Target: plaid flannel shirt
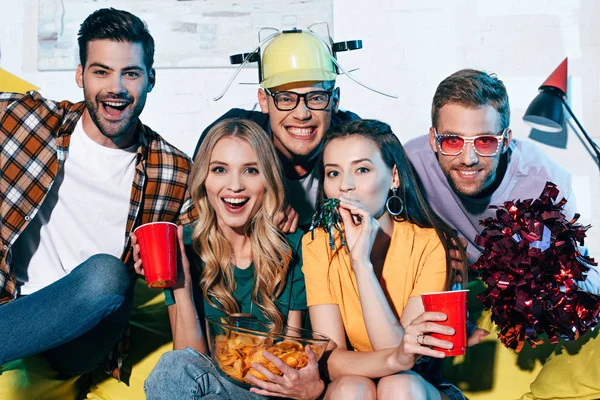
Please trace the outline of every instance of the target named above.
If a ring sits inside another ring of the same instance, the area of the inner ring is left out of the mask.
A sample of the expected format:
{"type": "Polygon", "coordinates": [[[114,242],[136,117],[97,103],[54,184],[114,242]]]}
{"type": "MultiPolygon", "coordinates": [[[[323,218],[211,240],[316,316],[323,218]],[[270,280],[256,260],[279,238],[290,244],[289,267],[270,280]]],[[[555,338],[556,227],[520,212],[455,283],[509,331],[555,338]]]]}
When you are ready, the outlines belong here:
{"type": "MultiPolygon", "coordinates": [[[[85,103],[56,102],[42,98],[40,94],[32,91],[27,94],[0,93],[0,292],[0,304],[13,300],[16,296],[16,280],[14,272],[9,263],[10,249],[40,208],[58,173],[67,159],[71,134],[85,109],[85,103]]],[[[198,218],[187,185],[192,162],[188,157],[139,121],[137,129],[140,133],[140,145],[137,151],[136,168],[132,187],[127,225],[124,234],[124,246],[121,258],[128,265],[132,265],[129,235],[138,226],[145,223],[159,221],[177,222],[184,225],[194,221],[198,218]]]]}

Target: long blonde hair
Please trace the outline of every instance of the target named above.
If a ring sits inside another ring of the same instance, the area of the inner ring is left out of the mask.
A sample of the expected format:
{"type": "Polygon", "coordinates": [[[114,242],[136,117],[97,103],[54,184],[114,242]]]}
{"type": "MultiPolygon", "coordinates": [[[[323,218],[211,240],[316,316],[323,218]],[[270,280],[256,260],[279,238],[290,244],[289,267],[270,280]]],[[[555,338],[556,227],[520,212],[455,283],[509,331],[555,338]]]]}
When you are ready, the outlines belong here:
{"type": "Polygon", "coordinates": [[[195,250],[205,264],[201,275],[200,284],[205,297],[212,306],[221,309],[228,315],[240,312],[239,306],[233,295],[235,284],[232,265],[232,248],[218,227],[215,209],[209,204],[205,185],[212,153],[216,144],[224,137],[235,137],[247,141],[256,153],[260,175],[266,190],[262,205],[246,227],[246,234],[251,240],[251,247],[255,270],[254,286],[252,292],[252,301],[271,324],[272,332],[280,331],[284,324],[284,318],[275,305],[275,300],[283,290],[292,253],[284,236],[278,228],[276,218],[283,209],[284,202],[283,175],[281,167],[271,140],[262,128],[252,121],[240,119],[226,119],[215,124],[207,133],[196,155],[191,173],[190,181],[191,195],[199,216],[192,237],[195,250]]]}

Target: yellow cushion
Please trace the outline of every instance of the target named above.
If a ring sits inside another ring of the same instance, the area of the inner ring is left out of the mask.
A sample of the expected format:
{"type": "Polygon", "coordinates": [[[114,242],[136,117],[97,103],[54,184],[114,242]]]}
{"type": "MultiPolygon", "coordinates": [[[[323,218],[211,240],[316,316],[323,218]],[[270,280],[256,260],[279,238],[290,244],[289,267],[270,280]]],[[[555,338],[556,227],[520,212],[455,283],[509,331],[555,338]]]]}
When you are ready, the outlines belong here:
{"type": "Polygon", "coordinates": [[[576,341],[560,343],[556,350],[549,358],[535,380],[531,383],[531,391],[524,395],[520,400],[547,400],[554,399],[591,400],[600,398],[600,339],[598,335],[599,327],[595,331],[589,332],[576,341]]]}
{"type": "Polygon", "coordinates": [[[87,392],[87,399],[144,400],[143,383],[162,354],[172,349],[172,339],[167,310],[164,304],[164,295],[162,290],[149,289],[144,280],[138,280],[135,289],[133,309],[130,317],[131,329],[131,347],[123,369],[132,373],[127,377],[128,384],[107,377],[99,373],[94,376],[90,374],[65,380],[58,378],[57,374],[49,365],[45,358],[39,355],[16,361],[0,366],[0,399],[5,400],[39,399],[60,400],[80,399],[87,392]],[[98,382],[91,386],[93,381],[98,382]]]}
{"type": "Polygon", "coordinates": [[[78,396],[89,384],[89,380],[84,377],[76,377],[66,380],[58,378],[58,374],[49,365],[45,357],[41,356],[35,356],[14,361],[6,364],[0,367],[0,399],[7,400],[39,399],[54,400],[75,400],[78,396]]]}

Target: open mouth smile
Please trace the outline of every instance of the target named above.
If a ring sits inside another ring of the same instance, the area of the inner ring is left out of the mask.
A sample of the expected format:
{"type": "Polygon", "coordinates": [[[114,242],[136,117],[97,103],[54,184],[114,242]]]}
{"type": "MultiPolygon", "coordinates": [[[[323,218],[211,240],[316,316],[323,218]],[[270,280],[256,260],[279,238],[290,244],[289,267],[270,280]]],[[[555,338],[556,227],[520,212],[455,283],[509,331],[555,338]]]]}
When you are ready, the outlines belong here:
{"type": "Polygon", "coordinates": [[[128,106],[130,105],[130,102],[121,100],[111,100],[109,101],[101,101],[100,103],[105,117],[110,120],[120,120],[126,114],[128,106]]]}
{"type": "Polygon", "coordinates": [[[223,197],[221,199],[225,206],[226,210],[232,213],[238,213],[242,211],[250,199],[249,197],[223,197]]]}

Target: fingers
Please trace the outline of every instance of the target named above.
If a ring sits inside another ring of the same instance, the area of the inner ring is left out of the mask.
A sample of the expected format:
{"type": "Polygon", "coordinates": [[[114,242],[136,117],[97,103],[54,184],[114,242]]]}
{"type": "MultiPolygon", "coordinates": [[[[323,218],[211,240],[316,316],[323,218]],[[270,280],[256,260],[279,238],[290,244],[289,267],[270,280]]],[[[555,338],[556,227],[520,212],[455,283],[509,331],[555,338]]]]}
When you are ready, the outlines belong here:
{"type": "Polygon", "coordinates": [[[294,216],[292,220],[291,227],[290,225],[289,233],[295,233],[297,229],[299,221],[299,214],[294,210],[295,215],[294,216]]]}
{"type": "Polygon", "coordinates": [[[412,354],[416,354],[424,356],[428,356],[436,358],[445,358],[446,354],[442,351],[436,350],[426,346],[415,344],[413,345],[407,345],[405,352],[412,354]]]}
{"type": "Polygon", "coordinates": [[[426,346],[442,348],[447,349],[451,349],[455,346],[452,342],[441,339],[429,335],[423,334],[417,335],[417,343],[422,346],[426,346]]]}
{"type": "Polygon", "coordinates": [[[347,209],[343,208],[340,207],[338,211],[342,220],[343,223],[346,228],[354,226],[354,221],[350,213],[347,209]]]}
{"type": "Polygon", "coordinates": [[[455,265],[455,261],[451,261],[451,266],[455,273],[453,274],[454,283],[462,283],[463,281],[463,279],[460,273],[460,267],[459,265],[455,265]]]}
{"type": "Polygon", "coordinates": [[[139,244],[134,244],[136,245],[132,246],[132,250],[134,262],[136,262],[141,261],[140,252],[140,248],[139,244]]]}
{"type": "Polygon", "coordinates": [[[340,199],[340,203],[339,207],[342,209],[347,209],[354,216],[360,217],[363,221],[370,217],[369,213],[362,204],[353,200],[348,199],[342,195],[339,199],[340,199]]]}
{"type": "Polygon", "coordinates": [[[423,313],[416,317],[408,326],[421,324],[428,321],[443,321],[447,320],[447,315],[441,312],[423,312],[423,313]]]}
{"type": "Polygon", "coordinates": [[[308,362],[307,367],[312,365],[317,366],[317,360],[316,355],[310,347],[311,346],[307,345],[305,347],[305,352],[307,356],[308,362]]]}
{"type": "Polygon", "coordinates": [[[277,217],[277,223],[281,230],[287,219],[288,209],[289,211],[290,206],[287,206],[285,210],[282,213],[281,211],[277,217]]]}
{"type": "Polygon", "coordinates": [[[458,250],[454,249],[450,249],[449,251],[449,255],[452,259],[452,261],[455,261],[462,265],[462,259],[461,254],[458,250]]]}
{"type": "MultiPolygon", "coordinates": [[[[259,379],[252,375],[248,374],[245,379],[257,388],[249,389],[255,393],[261,394],[266,392],[268,393],[273,393],[266,396],[281,396],[281,386],[278,384],[266,381],[259,379]]],[[[268,379],[270,379],[267,375],[260,370],[254,366],[255,364],[261,367],[265,370],[270,374],[279,378],[279,376],[271,374],[266,368],[259,364],[254,363],[251,367],[262,374],[268,379]]]]}
{"type": "Polygon", "coordinates": [[[179,277],[182,274],[184,280],[186,281],[191,278],[190,269],[190,265],[189,261],[187,257],[186,248],[184,238],[183,226],[179,225],[177,229],[177,233],[179,245],[179,249],[180,265],[181,269],[178,272],[179,277]]]}
{"type": "Polygon", "coordinates": [[[367,224],[370,222],[371,218],[370,214],[364,209],[351,206],[344,206],[341,201],[339,206],[338,211],[346,227],[351,226],[368,226],[367,224]]]}
{"type": "Polygon", "coordinates": [[[180,251],[183,253],[181,254],[185,254],[185,246],[184,241],[183,226],[181,225],[180,224],[177,228],[177,233],[180,251]]]}
{"type": "Polygon", "coordinates": [[[134,269],[136,273],[140,275],[145,276],[143,267],[142,262],[143,261],[139,260],[134,263],[134,269]]]}
{"type": "MultiPolygon", "coordinates": [[[[255,363],[250,364],[252,368],[263,375],[269,382],[274,383],[279,385],[283,384],[283,378],[280,376],[275,374],[270,371],[265,367],[259,363],[255,363]]],[[[252,383],[253,385],[258,386],[264,389],[269,390],[275,389],[266,384],[267,383],[255,377],[250,374],[246,374],[246,379],[252,383]],[[263,385],[256,384],[255,381],[261,382],[263,385]]]]}
{"type": "Polygon", "coordinates": [[[286,215],[282,214],[281,213],[281,217],[279,219],[278,226],[280,230],[284,233],[287,233],[287,229],[289,229],[289,221],[286,215]]]}
{"type": "Polygon", "coordinates": [[[134,233],[131,233],[130,235],[132,251],[132,254],[134,262],[134,269],[137,274],[144,276],[144,272],[142,262],[140,255],[140,247],[138,243],[137,244],[137,239],[134,233]]]}
{"type": "MultiPolygon", "coordinates": [[[[250,392],[263,396],[268,397],[283,397],[281,393],[274,392],[267,390],[262,389],[258,389],[253,387],[254,388],[250,388],[250,392]]],[[[252,382],[254,385],[254,381],[258,381],[262,384],[267,384],[267,382],[264,382],[258,379],[254,379],[252,382]]],[[[258,386],[258,384],[255,385],[258,386]]]]}
{"type": "Polygon", "coordinates": [[[291,231],[290,230],[293,223],[293,220],[288,216],[286,216],[280,228],[283,233],[291,233],[291,231]]]}
{"type": "Polygon", "coordinates": [[[471,335],[467,340],[467,346],[470,347],[480,343],[484,337],[488,336],[490,333],[489,331],[479,328],[477,328],[471,335]]]}
{"type": "MultiPolygon", "coordinates": [[[[454,273],[454,283],[462,283],[463,281],[462,273],[465,271],[466,265],[462,258],[461,253],[458,249],[450,249],[448,253],[451,259],[450,262],[451,267],[454,273]]],[[[463,239],[461,239],[461,245],[466,245],[466,241],[463,239]]],[[[466,260],[468,260],[468,253],[464,252],[465,254],[466,260]]],[[[453,242],[456,246],[456,243],[453,239],[453,242]]]]}
{"type": "Polygon", "coordinates": [[[136,263],[140,258],[140,248],[138,243],[137,242],[137,238],[135,234],[131,232],[130,236],[132,251],[133,258],[136,263]]]}
{"type": "Polygon", "coordinates": [[[455,249],[449,249],[449,255],[451,259],[450,264],[454,272],[454,278],[455,282],[460,283],[463,281],[461,274],[465,268],[465,264],[462,260],[461,255],[459,251],[455,249]]]}
{"type": "Polygon", "coordinates": [[[277,223],[280,230],[284,233],[294,233],[297,228],[299,216],[295,209],[289,205],[288,205],[282,213],[278,216],[277,223]]]}
{"type": "MultiPolygon", "coordinates": [[[[269,352],[264,351],[262,355],[280,370],[282,371],[284,375],[297,374],[296,370],[292,368],[280,359],[274,355],[269,352]]],[[[270,379],[272,382],[276,382],[274,380],[270,379]]]]}
{"type": "Polygon", "coordinates": [[[421,334],[428,333],[437,333],[442,335],[446,335],[450,336],[455,334],[455,330],[451,327],[435,323],[436,322],[424,322],[413,327],[415,328],[410,331],[415,331],[421,334]]]}
{"type": "Polygon", "coordinates": [[[454,239],[452,239],[452,244],[456,247],[458,248],[459,246],[465,251],[468,245],[468,241],[464,238],[459,237],[459,243],[454,239]]]}
{"type": "Polygon", "coordinates": [[[441,349],[451,349],[455,346],[452,342],[431,336],[425,333],[411,334],[407,331],[400,348],[404,353],[408,354],[425,356],[429,356],[437,358],[443,358],[447,355],[441,349]]]}

